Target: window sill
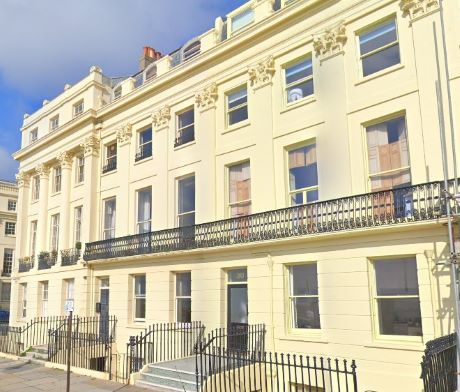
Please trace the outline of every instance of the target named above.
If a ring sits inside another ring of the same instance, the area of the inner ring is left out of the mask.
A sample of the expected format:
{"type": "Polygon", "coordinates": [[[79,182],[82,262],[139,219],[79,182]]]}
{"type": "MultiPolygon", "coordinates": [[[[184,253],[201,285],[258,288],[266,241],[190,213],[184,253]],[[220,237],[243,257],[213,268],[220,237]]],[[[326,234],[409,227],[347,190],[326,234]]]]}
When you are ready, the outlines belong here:
{"type": "Polygon", "coordinates": [[[192,140],[194,141],[191,141],[187,143],[185,143],[181,145],[174,147],[174,151],[180,150],[189,146],[194,145],[196,144],[196,140],[192,140]]]}
{"type": "Polygon", "coordinates": [[[397,71],[404,68],[406,66],[403,64],[397,64],[395,65],[390,67],[372,74],[365,77],[360,77],[360,79],[353,85],[357,86],[363,84],[367,82],[383,76],[397,71]]]}
{"type": "Polygon", "coordinates": [[[223,134],[229,133],[248,126],[251,124],[249,120],[245,120],[227,127],[222,133],[223,134]]]}
{"type": "Polygon", "coordinates": [[[321,330],[304,330],[290,329],[283,335],[274,338],[281,340],[292,341],[300,341],[305,342],[305,341],[321,343],[329,343],[324,337],[321,330]]]}
{"type": "Polygon", "coordinates": [[[279,112],[282,114],[286,112],[290,111],[309,104],[315,102],[316,102],[316,96],[312,95],[299,100],[294,102],[290,104],[285,103],[285,104],[284,108],[279,112]]]}
{"type": "Polygon", "coordinates": [[[147,321],[143,320],[144,321],[138,320],[140,321],[132,321],[130,324],[126,325],[126,328],[131,329],[144,329],[145,327],[145,322],[147,321]]]}
{"type": "Polygon", "coordinates": [[[59,192],[53,192],[51,195],[51,197],[53,197],[57,196],[61,194],[61,191],[57,191],[59,192]]]}
{"type": "Polygon", "coordinates": [[[101,171],[101,177],[103,177],[108,176],[117,172],[117,169],[116,169],[103,173],[101,171]]]}
{"type": "Polygon", "coordinates": [[[385,340],[382,339],[371,342],[364,343],[364,347],[371,348],[382,348],[396,350],[406,350],[411,351],[422,352],[426,349],[421,339],[419,341],[409,340],[385,340]]]}
{"type": "MultiPolygon", "coordinates": [[[[153,160],[153,155],[150,156],[142,159],[141,159],[137,161],[134,161],[134,165],[138,165],[149,161],[153,160]]],[[[108,174],[107,172],[106,174],[108,174]]]]}
{"type": "Polygon", "coordinates": [[[77,183],[73,186],[76,188],[80,187],[84,185],[84,181],[77,183]]]}

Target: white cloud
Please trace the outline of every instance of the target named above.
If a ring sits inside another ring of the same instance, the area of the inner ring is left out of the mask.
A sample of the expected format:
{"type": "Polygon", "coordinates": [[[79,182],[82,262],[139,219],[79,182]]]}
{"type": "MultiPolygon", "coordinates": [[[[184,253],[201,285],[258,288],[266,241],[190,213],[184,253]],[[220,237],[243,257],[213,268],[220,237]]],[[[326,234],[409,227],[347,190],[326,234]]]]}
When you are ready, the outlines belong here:
{"type": "Polygon", "coordinates": [[[14,176],[18,169],[18,163],[15,161],[13,159],[10,152],[9,152],[2,146],[0,146],[0,179],[9,180],[14,180],[14,176]]]}
{"type": "Polygon", "coordinates": [[[88,72],[90,65],[100,65],[106,74],[113,76],[129,74],[136,72],[143,45],[152,46],[161,51],[171,51],[189,39],[213,26],[216,13],[225,6],[226,0],[170,0],[166,2],[158,0],[43,0],[36,1],[24,0],[0,0],[0,70],[6,82],[27,96],[45,98],[53,98],[45,94],[57,94],[66,82],[73,83],[81,78],[88,72]]]}

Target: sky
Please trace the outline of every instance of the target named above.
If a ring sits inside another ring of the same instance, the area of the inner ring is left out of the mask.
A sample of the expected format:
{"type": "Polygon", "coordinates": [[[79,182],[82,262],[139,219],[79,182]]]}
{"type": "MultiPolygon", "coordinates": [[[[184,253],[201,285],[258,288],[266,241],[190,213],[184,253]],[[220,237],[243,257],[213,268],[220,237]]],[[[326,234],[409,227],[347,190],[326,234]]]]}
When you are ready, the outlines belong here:
{"type": "Polygon", "coordinates": [[[19,166],[10,156],[20,148],[20,132],[24,113],[32,113],[41,107],[44,99],[50,100],[62,92],[65,83],[74,84],[87,75],[92,65],[99,65],[107,76],[122,76],[136,73],[143,46],[151,46],[165,54],[172,52],[190,39],[213,27],[215,18],[223,15],[243,4],[246,0],[41,0],[0,0],[0,179],[13,180],[19,166]]]}

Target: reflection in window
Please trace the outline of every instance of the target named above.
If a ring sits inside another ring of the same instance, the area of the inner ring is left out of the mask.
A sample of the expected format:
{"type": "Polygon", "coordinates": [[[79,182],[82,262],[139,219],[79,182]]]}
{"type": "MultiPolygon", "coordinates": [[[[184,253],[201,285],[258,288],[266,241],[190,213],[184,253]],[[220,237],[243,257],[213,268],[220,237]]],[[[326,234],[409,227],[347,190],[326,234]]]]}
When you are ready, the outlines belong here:
{"type": "Polygon", "coordinates": [[[291,206],[304,204],[318,200],[318,182],[317,167],[316,144],[312,144],[289,151],[289,189],[290,202],[291,206]]]}
{"type": "Polygon", "coordinates": [[[134,277],[134,320],[144,320],[146,316],[146,275],[139,275],[134,277]]]}
{"type": "Polygon", "coordinates": [[[150,188],[138,191],[138,208],[137,229],[138,233],[147,233],[151,231],[151,217],[152,213],[151,200],[152,195],[151,188],[150,188]]]}
{"type": "Polygon", "coordinates": [[[191,322],[191,272],[186,272],[182,273],[176,273],[176,321],[178,322],[187,323],[191,322]]]}
{"type": "Polygon", "coordinates": [[[240,89],[231,93],[227,97],[227,105],[228,125],[232,125],[248,119],[248,110],[247,91],[247,87],[245,86],[240,89]]]}
{"type": "Polygon", "coordinates": [[[236,32],[236,31],[245,27],[254,21],[254,11],[250,8],[248,8],[232,18],[231,21],[231,28],[232,32],[236,32]]]}
{"type": "Polygon", "coordinates": [[[245,162],[243,163],[234,165],[229,167],[229,203],[230,217],[235,217],[249,215],[251,212],[251,187],[250,162],[245,162]]]}
{"type": "Polygon", "coordinates": [[[191,226],[195,225],[195,176],[190,176],[178,180],[178,216],[177,218],[179,227],[184,227],[191,226]]]}
{"type": "Polygon", "coordinates": [[[309,59],[300,61],[293,65],[286,68],[285,71],[285,85],[287,101],[289,103],[302,99],[313,94],[314,91],[313,80],[312,61],[310,57],[309,59]]]}

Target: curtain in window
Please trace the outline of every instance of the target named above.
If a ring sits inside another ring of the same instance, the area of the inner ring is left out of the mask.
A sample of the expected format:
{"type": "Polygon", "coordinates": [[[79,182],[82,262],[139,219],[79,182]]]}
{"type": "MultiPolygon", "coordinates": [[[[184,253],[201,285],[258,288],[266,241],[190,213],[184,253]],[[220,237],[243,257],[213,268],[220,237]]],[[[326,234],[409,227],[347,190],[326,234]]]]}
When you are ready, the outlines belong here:
{"type": "Polygon", "coordinates": [[[105,209],[105,223],[104,225],[107,232],[106,234],[107,238],[111,238],[114,234],[115,227],[116,209],[116,205],[114,200],[113,200],[106,202],[105,209]]]}
{"type": "Polygon", "coordinates": [[[233,217],[236,216],[248,215],[250,212],[251,186],[250,170],[250,166],[249,162],[247,162],[242,164],[234,166],[230,168],[230,204],[233,204],[248,200],[248,202],[240,205],[231,207],[231,214],[233,217]]]}
{"type": "MultiPolygon", "coordinates": [[[[151,190],[146,190],[138,193],[138,222],[149,222],[151,219],[151,190]]],[[[144,223],[140,228],[141,232],[145,232],[149,231],[150,227],[150,223],[144,223]]]]}
{"type": "Polygon", "coordinates": [[[316,152],[316,145],[314,144],[298,149],[289,152],[289,174],[290,190],[300,189],[316,185],[318,184],[317,177],[317,169],[316,165],[317,161],[316,152]],[[299,170],[299,168],[304,168],[304,170],[299,170]]]}

